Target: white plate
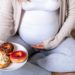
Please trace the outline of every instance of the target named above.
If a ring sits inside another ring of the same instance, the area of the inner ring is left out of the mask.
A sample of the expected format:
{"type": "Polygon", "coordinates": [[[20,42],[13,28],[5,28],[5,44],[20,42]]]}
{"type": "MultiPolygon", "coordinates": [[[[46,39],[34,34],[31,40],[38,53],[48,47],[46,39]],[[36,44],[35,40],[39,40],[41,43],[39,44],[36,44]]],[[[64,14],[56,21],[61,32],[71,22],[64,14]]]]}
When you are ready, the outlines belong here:
{"type": "MultiPolygon", "coordinates": [[[[11,63],[8,67],[1,69],[0,70],[5,71],[11,71],[16,70],[22,67],[23,65],[24,67],[24,65],[27,61],[27,60],[21,63],[11,63]]],[[[25,47],[17,43],[13,43],[12,41],[12,45],[13,44],[15,48],[13,49],[17,51],[17,50],[21,50],[27,53],[28,56],[28,53],[25,47]]]]}

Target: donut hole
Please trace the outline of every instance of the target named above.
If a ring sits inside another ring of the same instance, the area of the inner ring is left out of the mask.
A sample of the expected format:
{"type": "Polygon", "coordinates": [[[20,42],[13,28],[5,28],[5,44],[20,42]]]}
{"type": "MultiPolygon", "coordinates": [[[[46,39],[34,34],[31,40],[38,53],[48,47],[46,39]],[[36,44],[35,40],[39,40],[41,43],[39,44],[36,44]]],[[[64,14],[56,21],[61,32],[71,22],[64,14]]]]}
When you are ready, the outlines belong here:
{"type": "Polygon", "coordinates": [[[16,52],[18,53],[14,53],[14,57],[19,58],[23,56],[23,53],[21,52],[16,52]]]}

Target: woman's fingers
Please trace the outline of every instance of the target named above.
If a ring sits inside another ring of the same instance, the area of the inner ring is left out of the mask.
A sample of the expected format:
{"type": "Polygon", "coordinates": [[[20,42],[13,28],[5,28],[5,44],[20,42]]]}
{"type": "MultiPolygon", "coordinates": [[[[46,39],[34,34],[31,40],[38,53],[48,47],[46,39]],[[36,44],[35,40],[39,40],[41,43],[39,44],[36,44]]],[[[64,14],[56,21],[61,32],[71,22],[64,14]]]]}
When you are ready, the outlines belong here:
{"type": "Polygon", "coordinates": [[[41,44],[34,45],[32,46],[33,48],[44,49],[44,47],[43,43],[39,43],[41,44]]]}

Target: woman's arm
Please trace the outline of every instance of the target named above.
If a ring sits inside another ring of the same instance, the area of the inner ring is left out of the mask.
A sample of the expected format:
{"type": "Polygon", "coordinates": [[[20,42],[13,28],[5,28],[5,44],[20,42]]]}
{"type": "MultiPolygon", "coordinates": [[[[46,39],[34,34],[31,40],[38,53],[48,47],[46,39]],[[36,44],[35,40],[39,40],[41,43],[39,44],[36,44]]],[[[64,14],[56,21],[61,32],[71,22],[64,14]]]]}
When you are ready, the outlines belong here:
{"type": "Polygon", "coordinates": [[[68,13],[69,11],[68,16],[65,22],[64,23],[64,24],[60,30],[59,32],[54,39],[54,40],[49,42],[49,40],[43,43],[46,45],[44,45],[46,49],[51,49],[56,47],[63,41],[65,37],[69,36],[72,30],[75,26],[75,0],[69,0],[69,8],[68,13]]]}
{"type": "Polygon", "coordinates": [[[69,0],[69,8],[68,13],[69,11],[68,16],[65,22],[64,23],[64,24],[58,33],[52,41],[49,39],[39,44],[33,46],[31,47],[42,49],[46,48],[44,49],[52,49],[58,46],[65,38],[66,36],[67,38],[70,34],[72,30],[75,26],[75,0],[69,0]]]}
{"type": "Polygon", "coordinates": [[[11,34],[13,27],[13,17],[12,12],[13,14],[12,9],[12,7],[11,0],[0,0],[0,43],[7,40],[11,35],[11,34]]]}

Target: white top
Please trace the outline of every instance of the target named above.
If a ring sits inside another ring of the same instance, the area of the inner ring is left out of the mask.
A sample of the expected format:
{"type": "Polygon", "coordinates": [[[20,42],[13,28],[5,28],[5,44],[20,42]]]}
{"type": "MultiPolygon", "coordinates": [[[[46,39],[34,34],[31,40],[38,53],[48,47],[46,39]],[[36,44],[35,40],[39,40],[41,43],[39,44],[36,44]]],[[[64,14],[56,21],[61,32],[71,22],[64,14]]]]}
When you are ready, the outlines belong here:
{"type": "Polygon", "coordinates": [[[59,27],[60,27],[58,23],[58,12],[59,4],[58,0],[31,0],[31,2],[28,2],[24,3],[23,1],[22,6],[23,10],[25,10],[26,11],[23,17],[19,31],[19,33],[22,39],[27,42],[27,43],[31,45],[36,44],[43,41],[49,39],[47,38],[51,38],[52,41],[52,39],[58,31],[59,27]]]}

